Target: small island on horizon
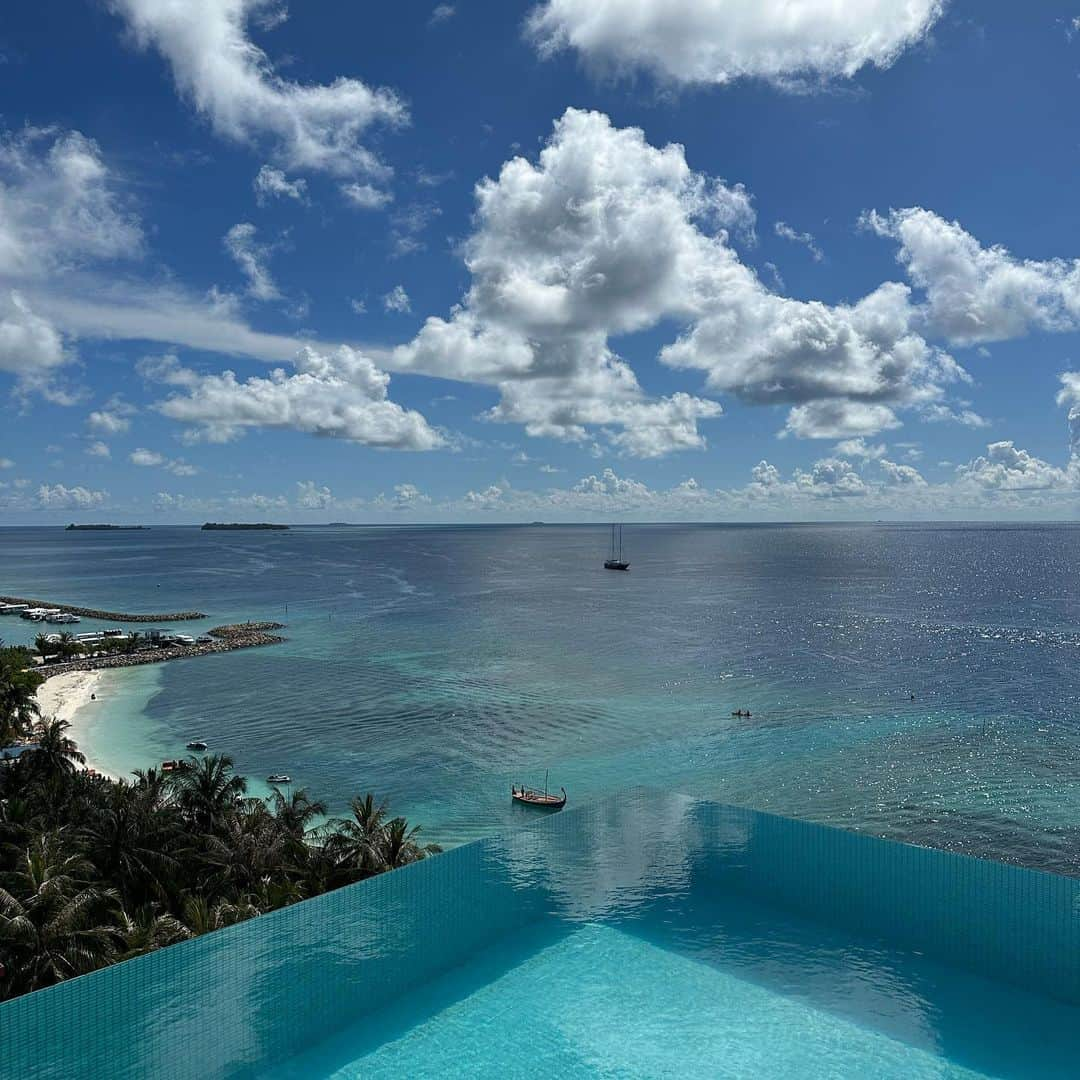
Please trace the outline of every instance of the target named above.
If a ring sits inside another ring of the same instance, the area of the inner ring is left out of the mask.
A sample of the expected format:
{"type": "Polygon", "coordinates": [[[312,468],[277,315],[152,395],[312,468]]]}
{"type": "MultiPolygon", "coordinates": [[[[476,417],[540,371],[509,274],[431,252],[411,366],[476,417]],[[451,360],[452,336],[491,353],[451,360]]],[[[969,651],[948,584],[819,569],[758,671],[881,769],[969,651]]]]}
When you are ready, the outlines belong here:
{"type": "Polygon", "coordinates": [[[261,523],[222,523],[206,522],[201,527],[202,530],[286,530],[290,527],[285,524],[261,523]]]}
{"type": "Polygon", "coordinates": [[[94,524],[81,524],[71,523],[65,527],[65,531],[99,531],[103,530],[112,531],[133,531],[146,530],[148,527],[141,525],[94,524]]]}

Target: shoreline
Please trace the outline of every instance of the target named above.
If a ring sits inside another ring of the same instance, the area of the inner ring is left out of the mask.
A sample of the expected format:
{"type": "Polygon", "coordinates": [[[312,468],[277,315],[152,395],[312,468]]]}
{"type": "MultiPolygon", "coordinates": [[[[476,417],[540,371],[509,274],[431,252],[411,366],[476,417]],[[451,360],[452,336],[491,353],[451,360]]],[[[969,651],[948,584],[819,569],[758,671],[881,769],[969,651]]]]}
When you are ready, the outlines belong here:
{"type": "MultiPolygon", "coordinates": [[[[104,673],[101,669],[60,672],[48,679],[39,688],[36,696],[42,719],[61,719],[69,724],[68,736],[79,745],[80,751],[85,752],[82,740],[86,723],[80,723],[80,714],[90,702],[92,697],[100,691],[104,673]]],[[[84,767],[115,780],[119,778],[102,768],[88,757],[84,767]]]]}

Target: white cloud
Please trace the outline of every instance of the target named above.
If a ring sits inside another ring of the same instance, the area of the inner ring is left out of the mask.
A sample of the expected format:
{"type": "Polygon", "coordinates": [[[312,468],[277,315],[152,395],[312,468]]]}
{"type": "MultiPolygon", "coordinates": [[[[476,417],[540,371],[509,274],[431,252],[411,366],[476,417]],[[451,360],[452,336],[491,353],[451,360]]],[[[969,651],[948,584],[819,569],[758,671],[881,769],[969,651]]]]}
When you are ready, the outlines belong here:
{"type": "Polygon", "coordinates": [[[375,122],[396,125],[408,121],[407,110],[396,94],[386,89],[373,89],[356,79],[340,77],[325,85],[303,85],[276,74],[269,58],[247,35],[247,22],[254,17],[280,11],[279,6],[256,0],[111,0],[111,7],[126,20],[140,46],[154,46],[169,62],[177,88],[224,138],[244,142],[270,138],[280,163],[288,168],[326,171],[337,176],[365,173],[382,178],[389,171],[359,139],[375,122]]]}
{"type": "Polygon", "coordinates": [[[263,206],[274,198],[287,198],[302,203],[307,203],[307,181],[301,177],[290,181],[284,172],[264,163],[256,176],[253,185],[258,205],[263,206]]]}
{"type": "Polygon", "coordinates": [[[389,292],[383,296],[383,305],[386,311],[400,313],[407,313],[411,312],[411,301],[406,291],[402,285],[398,284],[389,292]]]}
{"type": "Polygon", "coordinates": [[[917,286],[927,292],[926,318],[932,331],[961,346],[1019,337],[1032,330],[1061,331],[1080,329],[1080,261],[1056,259],[1044,261],[1018,259],[1001,246],[984,247],[956,221],[950,222],[931,211],[916,206],[882,215],[870,210],[860,218],[864,225],[879,234],[899,241],[898,259],[917,286]]]}
{"type": "Polygon", "coordinates": [[[256,227],[250,223],[238,223],[229,229],[223,240],[226,251],[237,264],[247,280],[247,293],[255,299],[263,301],[279,299],[281,294],[271,275],[268,264],[273,248],[256,240],[256,227]]]}
{"type": "Polygon", "coordinates": [[[0,370],[16,375],[27,388],[38,388],[47,381],[52,371],[70,360],[62,336],[50,322],[33,311],[28,301],[19,292],[11,291],[6,296],[0,295],[0,370]]]}
{"type": "Polygon", "coordinates": [[[789,413],[784,431],[801,438],[839,439],[873,435],[882,431],[899,427],[901,423],[889,406],[837,399],[836,400],[814,401],[792,408],[789,413]]]}
{"type": "Polygon", "coordinates": [[[290,429],[322,436],[336,437],[382,448],[429,450],[443,445],[445,437],[430,427],[422,415],[388,400],[389,377],[365,355],[344,345],[323,353],[307,345],[295,357],[295,375],[277,368],[266,378],[256,377],[240,380],[228,369],[220,374],[202,374],[182,367],[171,357],[140,363],[140,370],[146,377],[168,384],[179,391],[155,406],[163,415],[191,425],[196,436],[212,442],[225,442],[238,437],[248,428],[290,429]]]}
{"type": "Polygon", "coordinates": [[[868,444],[862,437],[846,439],[838,443],[835,448],[835,452],[839,457],[858,458],[866,460],[878,460],[883,459],[887,451],[884,444],[868,444]]]}
{"type": "Polygon", "coordinates": [[[845,498],[866,496],[870,490],[865,482],[849,461],[838,458],[826,458],[814,463],[810,472],[796,470],[794,476],[795,487],[802,493],[811,495],[816,498],[845,498]]]}
{"type": "Polygon", "coordinates": [[[1057,487],[1066,483],[1067,476],[1065,471],[1046,462],[1015,446],[1011,439],[988,444],[986,455],[977,458],[967,464],[958,467],[957,474],[962,482],[997,491],[1039,490],[1057,487]]]}
{"type": "Polygon", "coordinates": [[[440,3],[434,8],[428,21],[428,26],[434,26],[446,22],[453,18],[456,13],[456,9],[454,5],[444,3],[440,3]]]}
{"type": "MultiPolygon", "coordinates": [[[[605,115],[568,109],[535,164],[519,157],[505,163],[497,179],[477,184],[475,228],[463,247],[472,286],[448,319],[429,317],[415,341],[394,351],[397,368],[494,385],[502,396],[490,418],[524,423],[530,434],[582,440],[591,428],[626,430],[614,441],[629,453],[658,453],[705,444],[696,423],[721,412],[716,402],[688,395],[658,400],[647,398],[630,367],[609,349],[608,340],[670,320],[686,328],[679,338],[661,350],[660,359],[671,367],[702,370],[710,389],[731,392],[750,403],[795,405],[787,430],[803,436],[836,437],[867,435],[900,424],[893,410],[943,399],[946,385],[968,377],[951,356],[929,345],[912,326],[917,317],[907,285],[888,282],[854,304],[834,305],[788,299],[768,290],[732,249],[723,222],[731,223],[732,188],[689,169],[682,146],[652,147],[638,128],[615,129],[605,115]],[[639,439],[633,428],[652,428],[639,439]]],[[[735,202],[751,212],[750,198],[742,192],[735,202]]]]}
{"type": "Polygon", "coordinates": [[[15,463],[12,459],[4,457],[0,457],[0,470],[6,470],[14,467],[15,463]]]}
{"type": "Polygon", "coordinates": [[[831,0],[561,0],[546,0],[531,13],[527,29],[543,56],[571,47],[592,65],[606,71],[648,70],[664,81],[679,83],[727,83],[743,77],[759,77],[782,83],[794,80],[850,77],[867,64],[887,68],[904,49],[921,40],[941,13],[943,0],[863,0],[845,5],[831,0]]]}
{"type": "Polygon", "coordinates": [[[136,411],[134,407],[118,398],[113,398],[101,409],[92,411],[88,416],[86,422],[91,431],[107,437],[125,433],[130,427],[130,417],[136,411]]]}
{"type": "Polygon", "coordinates": [[[821,262],[825,256],[817,244],[814,236],[808,232],[799,232],[785,222],[777,221],[774,226],[774,232],[779,237],[806,247],[814,261],[821,262]]]}
{"type": "Polygon", "coordinates": [[[103,458],[111,458],[111,453],[110,448],[104,441],[96,440],[87,445],[85,452],[88,456],[103,458]]]}
{"type": "Polygon", "coordinates": [[[604,115],[570,109],[558,122],[536,165],[519,157],[505,163],[497,180],[485,179],[476,186],[476,228],[465,246],[465,260],[473,281],[464,301],[447,320],[431,317],[413,342],[395,351],[396,366],[443,377],[490,383],[498,388],[501,400],[489,414],[490,419],[524,424],[529,434],[583,441],[591,428],[615,428],[610,441],[625,452],[650,455],[705,444],[696,421],[720,414],[719,404],[684,394],[654,400],[645,396],[631,368],[608,348],[607,337],[649,327],[670,311],[685,311],[698,272],[698,248],[712,242],[694,223],[753,221],[749,196],[689,171],[681,147],[652,148],[638,129],[615,130],[604,115]]]}
{"type": "Polygon", "coordinates": [[[339,189],[346,202],[357,209],[376,210],[384,207],[394,198],[389,192],[379,189],[369,183],[350,182],[340,185],[339,189]]]}
{"type": "Polygon", "coordinates": [[[0,275],[26,279],[46,278],[78,268],[88,262],[134,258],[142,254],[143,234],[137,218],[129,209],[95,142],[74,131],[62,132],[49,128],[29,128],[0,140],[0,275]]]}
{"type": "Polygon", "coordinates": [[[91,508],[101,506],[108,498],[108,493],[104,491],[92,490],[81,486],[69,487],[59,483],[55,485],[42,484],[37,490],[37,505],[43,509],[91,508]]]}
{"type": "Polygon", "coordinates": [[[320,487],[313,481],[298,481],[297,486],[296,505],[303,509],[326,509],[333,503],[333,497],[329,488],[325,486],[320,487]]]}
{"type": "Polygon", "coordinates": [[[404,256],[424,249],[426,245],[420,237],[432,220],[441,214],[441,209],[437,205],[416,203],[408,206],[392,215],[391,221],[392,227],[390,236],[393,255],[404,256]]]}
{"type": "Polygon", "coordinates": [[[160,453],[144,448],[137,448],[129,456],[129,461],[136,466],[145,467],[160,467],[174,475],[183,477],[195,475],[198,471],[196,467],[187,463],[182,459],[170,459],[160,453]]]}
{"type": "Polygon", "coordinates": [[[878,464],[884,474],[888,483],[900,486],[915,487],[926,487],[926,482],[918,470],[911,466],[892,462],[883,458],[878,464]]]}
{"type": "Polygon", "coordinates": [[[354,314],[359,315],[363,315],[367,313],[366,303],[362,299],[350,298],[349,301],[349,305],[354,314]]]}

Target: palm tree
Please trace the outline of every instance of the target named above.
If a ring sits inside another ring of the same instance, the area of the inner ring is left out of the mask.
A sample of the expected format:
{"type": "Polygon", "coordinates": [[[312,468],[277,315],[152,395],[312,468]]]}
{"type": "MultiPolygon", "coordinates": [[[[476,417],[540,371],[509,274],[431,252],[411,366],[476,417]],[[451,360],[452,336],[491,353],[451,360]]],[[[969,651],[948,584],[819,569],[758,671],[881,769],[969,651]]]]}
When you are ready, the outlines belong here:
{"type": "Polygon", "coordinates": [[[19,855],[15,871],[7,875],[9,888],[0,888],[0,957],[3,961],[5,995],[31,991],[101,967],[116,960],[117,927],[114,920],[115,892],[88,883],[93,869],[81,856],[71,853],[64,829],[43,832],[19,855]]]}
{"type": "Polygon", "coordinates": [[[80,645],[75,639],[75,635],[69,631],[61,631],[58,636],[58,650],[62,659],[66,660],[70,659],[82,651],[80,645]]]}
{"type": "Polygon", "coordinates": [[[275,788],[268,800],[271,812],[284,833],[291,838],[302,841],[309,833],[312,820],[327,814],[327,804],[321,800],[312,800],[304,788],[292,792],[287,796],[275,788]]]}
{"type": "Polygon", "coordinates": [[[236,800],[247,791],[246,779],[235,774],[233,759],[227,755],[209,755],[201,759],[188,758],[185,769],[171,774],[170,783],[175,789],[180,808],[200,832],[208,834],[214,831],[236,806],[236,800]]]}
{"type": "Polygon", "coordinates": [[[38,633],[34,640],[34,647],[39,655],[46,661],[49,657],[59,652],[59,646],[57,640],[51,635],[43,633],[38,633]]]}
{"type": "Polygon", "coordinates": [[[131,913],[121,910],[119,931],[123,941],[123,954],[121,959],[128,959],[193,937],[191,930],[172,914],[160,912],[155,904],[147,904],[136,909],[131,913]]]}
{"type": "Polygon", "coordinates": [[[407,820],[401,817],[396,817],[386,824],[384,829],[380,854],[382,867],[388,871],[423,859],[429,855],[441,852],[441,847],[435,844],[422,845],[418,843],[417,838],[420,832],[420,826],[409,828],[407,820]]]}
{"type": "Polygon", "coordinates": [[[30,655],[26,649],[17,647],[0,648],[0,745],[4,745],[26,733],[40,713],[36,698],[37,690],[45,680],[41,675],[28,669],[30,655]]]}
{"type": "Polygon", "coordinates": [[[175,833],[173,815],[157,807],[146,788],[119,782],[107,786],[104,798],[94,802],[80,832],[80,838],[89,857],[101,876],[119,886],[126,903],[144,904],[150,899],[164,896],[169,879],[177,867],[177,859],[169,852],[175,833]]]}
{"type": "Polygon", "coordinates": [[[340,866],[362,878],[377,873],[382,869],[382,855],[383,833],[387,809],[384,802],[376,806],[373,794],[369,792],[363,799],[356,797],[350,802],[353,818],[335,821],[327,842],[340,866]]]}
{"type": "Polygon", "coordinates": [[[79,751],[76,743],[65,734],[70,726],[64,719],[40,719],[32,731],[36,747],[22,756],[32,774],[39,777],[50,778],[69,777],[76,772],[78,765],[85,765],[85,756],[79,751]]]}
{"type": "Polygon", "coordinates": [[[232,903],[224,900],[212,905],[204,896],[188,896],[183,906],[183,921],[193,936],[198,936],[251,918],[260,914],[258,908],[248,902],[232,903]]]}

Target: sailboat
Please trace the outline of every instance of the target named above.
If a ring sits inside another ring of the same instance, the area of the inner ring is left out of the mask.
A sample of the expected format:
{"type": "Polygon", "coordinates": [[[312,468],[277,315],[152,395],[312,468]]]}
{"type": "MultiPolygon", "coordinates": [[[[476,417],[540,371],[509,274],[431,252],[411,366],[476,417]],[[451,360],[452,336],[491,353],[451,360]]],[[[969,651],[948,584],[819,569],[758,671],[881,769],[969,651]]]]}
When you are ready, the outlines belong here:
{"type": "Polygon", "coordinates": [[[630,566],[629,560],[623,559],[622,526],[611,525],[611,545],[609,558],[604,561],[604,569],[628,571],[630,566]]]}
{"type": "Polygon", "coordinates": [[[548,774],[546,770],[544,790],[529,788],[524,785],[519,786],[512,786],[512,798],[514,802],[546,809],[558,810],[565,806],[567,799],[565,788],[560,788],[560,795],[548,791],[548,774]]]}

